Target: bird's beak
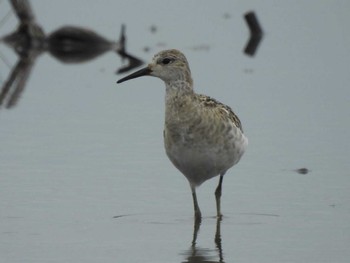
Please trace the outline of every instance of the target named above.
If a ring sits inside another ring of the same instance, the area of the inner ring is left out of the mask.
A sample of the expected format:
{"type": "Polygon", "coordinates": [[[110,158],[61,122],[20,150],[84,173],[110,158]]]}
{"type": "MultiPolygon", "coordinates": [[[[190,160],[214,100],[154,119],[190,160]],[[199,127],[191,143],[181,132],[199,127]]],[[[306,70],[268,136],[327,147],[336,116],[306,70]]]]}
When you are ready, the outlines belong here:
{"type": "Polygon", "coordinates": [[[133,73],[117,81],[118,84],[131,79],[138,78],[138,77],[150,75],[150,73],[153,71],[148,67],[150,66],[148,66],[133,73]]]}

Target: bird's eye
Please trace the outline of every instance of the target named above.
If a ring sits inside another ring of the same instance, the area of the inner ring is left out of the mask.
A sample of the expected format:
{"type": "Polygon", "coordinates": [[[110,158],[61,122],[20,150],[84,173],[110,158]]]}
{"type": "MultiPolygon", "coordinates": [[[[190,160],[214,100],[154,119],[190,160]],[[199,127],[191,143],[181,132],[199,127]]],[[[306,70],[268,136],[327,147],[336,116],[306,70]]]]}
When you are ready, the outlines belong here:
{"type": "Polygon", "coordinates": [[[168,64],[172,62],[174,60],[169,58],[164,58],[162,61],[163,64],[168,64]]]}

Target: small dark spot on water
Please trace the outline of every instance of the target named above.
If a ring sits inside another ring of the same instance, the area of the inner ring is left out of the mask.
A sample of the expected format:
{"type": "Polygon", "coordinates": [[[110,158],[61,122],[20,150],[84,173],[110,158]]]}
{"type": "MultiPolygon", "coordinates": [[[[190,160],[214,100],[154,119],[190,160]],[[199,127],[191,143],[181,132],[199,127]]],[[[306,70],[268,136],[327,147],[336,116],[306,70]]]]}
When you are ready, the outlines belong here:
{"type": "Polygon", "coordinates": [[[311,171],[307,168],[298,168],[300,169],[296,169],[295,171],[300,174],[307,174],[311,171]]]}
{"type": "Polygon", "coordinates": [[[231,14],[226,12],[226,13],[223,14],[223,18],[226,19],[230,19],[231,18],[231,14]]]}
{"type": "Polygon", "coordinates": [[[144,52],[150,52],[151,48],[147,46],[146,45],[143,49],[144,52]]]}
{"type": "Polygon", "coordinates": [[[158,29],[157,30],[157,26],[153,25],[151,25],[150,28],[150,32],[154,34],[155,33],[156,33],[158,29]]]}
{"type": "Polygon", "coordinates": [[[131,216],[131,214],[125,214],[121,215],[113,216],[113,218],[120,218],[124,217],[131,216]]]}
{"type": "Polygon", "coordinates": [[[142,214],[123,214],[114,216],[112,217],[116,219],[118,218],[131,217],[137,216],[140,216],[142,214]]]}

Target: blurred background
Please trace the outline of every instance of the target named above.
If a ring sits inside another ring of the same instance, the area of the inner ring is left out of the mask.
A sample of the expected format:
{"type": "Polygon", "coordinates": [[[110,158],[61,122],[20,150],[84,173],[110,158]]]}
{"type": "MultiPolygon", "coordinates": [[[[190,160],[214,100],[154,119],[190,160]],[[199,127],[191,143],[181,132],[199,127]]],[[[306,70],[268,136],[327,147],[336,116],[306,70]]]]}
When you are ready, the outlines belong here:
{"type": "Polygon", "coordinates": [[[85,36],[80,47],[86,47],[89,51],[68,62],[48,49],[48,42],[23,57],[23,50],[6,45],[4,37],[18,30],[19,20],[10,2],[2,0],[0,6],[0,85],[4,97],[0,110],[0,260],[6,262],[232,262],[347,262],[350,257],[350,198],[349,81],[350,44],[349,19],[350,3],[346,1],[206,1],[80,1],[21,1],[30,5],[33,16],[29,20],[41,28],[34,27],[34,36],[53,40],[53,33],[67,26],[81,29],[78,40],[85,36]],[[190,64],[196,91],[211,96],[232,107],[241,119],[245,133],[249,139],[249,147],[239,164],[227,173],[223,186],[222,209],[225,217],[219,226],[216,220],[214,192],[218,178],[208,181],[199,188],[198,197],[204,218],[195,244],[193,244],[193,212],[190,189],[186,180],[167,159],[163,146],[164,84],[156,78],[141,78],[118,86],[115,82],[126,74],[115,74],[121,68],[130,73],[143,63],[148,63],[156,52],[174,47],[185,53],[190,64]],[[253,57],[243,53],[251,34],[243,15],[254,10],[263,31],[263,37],[253,57]],[[21,67],[13,84],[24,82],[14,105],[6,107],[13,90],[3,91],[19,62],[21,67]],[[214,242],[219,227],[221,242],[214,242]],[[125,25],[125,45],[121,45],[123,41],[122,25],[125,25]],[[94,53],[100,47],[101,53],[94,53]]]}

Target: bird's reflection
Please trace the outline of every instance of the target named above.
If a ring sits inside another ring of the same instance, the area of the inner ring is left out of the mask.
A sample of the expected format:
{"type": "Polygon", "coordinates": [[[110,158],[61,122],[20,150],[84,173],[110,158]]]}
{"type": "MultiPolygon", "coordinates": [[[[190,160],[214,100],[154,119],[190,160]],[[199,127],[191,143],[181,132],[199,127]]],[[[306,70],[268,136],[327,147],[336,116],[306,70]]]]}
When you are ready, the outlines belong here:
{"type": "Polygon", "coordinates": [[[122,73],[130,70],[144,63],[141,60],[127,53],[125,47],[126,38],[125,35],[125,26],[122,26],[120,39],[118,42],[110,41],[90,30],[83,28],[71,26],[62,27],[48,35],[45,34],[41,26],[36,23],[29,1],[25,0],[10,0],[11,4],[20,22],[16,30],[12,33],[3,37],[0,40],[13,49],[17,54],[19,58],[17,64],[13,67],[9,76],[2,86],[0,96],[0,106],[4,105],[7,109],[16,105],[17,101],[24,89],[28,78],[38,56],[44,52],[48,52],[55,58],[64,63],[82,63],[93,59],[108,51],[114,51],[123,59],[127,60],[128,64],[118,69],[116,73],[122,73]]]}
{"type": "Polygon", "coordinates": [[[217,218],[216,226],[216,230],[214,239],[215,247],[212,249],[206,248],[202,248],[197,245],[197,237],[200,229],[201,221],[195,221],[194,226],[193,236],[191,246],[188,250],[183,253],[186,257],[185,261],[182,262],[185,263],[220,263],[224,262],[223,255],[222,247],[221,232],[221,224],[222,218],[217,218]]]}

